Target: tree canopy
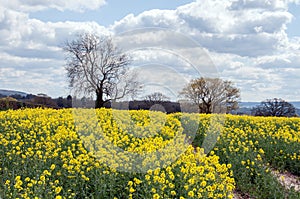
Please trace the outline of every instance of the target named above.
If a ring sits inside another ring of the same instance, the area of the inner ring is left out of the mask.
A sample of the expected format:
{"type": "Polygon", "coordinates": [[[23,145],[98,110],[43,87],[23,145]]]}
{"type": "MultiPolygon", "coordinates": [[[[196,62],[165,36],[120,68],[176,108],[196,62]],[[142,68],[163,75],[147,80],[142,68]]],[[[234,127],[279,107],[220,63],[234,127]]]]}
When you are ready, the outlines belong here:
{"type": "Polygon", "coordinates": [[[227,113],[238,108],[238,100],[240,96],[240,91],[233,86],[232,82],[228,81],[224,81],[218,78],[206,78],[202,77],[200,78],[191,80],[183,89],[180,94],[184,96],[187,100],[198,106],[200,113],[220,113],[225,112],[227,113]]]}
{"type": "Polygon", "coordinates": [[[252,114],[256,116],[267,116],[286,117],[292,117],[297,115],[295,107],[292,104],[285,101],[282,99],[275,98],[271,99],[268,99],[260,103],[261,104],[257,106],[252,109],[252,114]]]}
{"type": "Polygon", "coordinates": [[[103,36],[98,36],[94,34],[85,33],[78,35],[78,37],[71,41],[67,41],[64,47],[64,51],[66,52],[66,69],[70,87],[74,89],[77,92],[82,92],[86,94],[95,93],[96,95],[96,102],[95,107],[98,108],[103,107],[105,103],[111,100],[117,100],[129,95],[134,96],[140,87],[135,75],[129,73],[128,67],[131,62],[130,57],[115,46],[111,37],[103,36]]]}
{"type": "Polygon", "coordinates": [[[144,96],[145,101],[152,102],[160,102],[169,101],[170,99],[169,97],[160,92],[155,92],[153,93],[152,93],[148,95],[144,96]]]}

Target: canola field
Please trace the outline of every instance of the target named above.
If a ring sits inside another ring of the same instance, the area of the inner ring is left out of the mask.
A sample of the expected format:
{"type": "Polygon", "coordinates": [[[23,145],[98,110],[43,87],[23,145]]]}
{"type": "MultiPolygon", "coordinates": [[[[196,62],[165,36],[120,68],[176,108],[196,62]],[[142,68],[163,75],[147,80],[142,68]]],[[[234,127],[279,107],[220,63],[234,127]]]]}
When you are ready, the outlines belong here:
{"type": "Polygon", "coordinates": [[[65,109],[61,110],[43,109],[14,110],[0,112],[0,198],[116,198],[120,199],[135,198],[157,199],[162,198],[234,198],[234,192],[244,193],[254,198],[300,198],[300,194],[296,190],[284,188],[270,171],[272,169],[285,170],[299,177],[300,173],[300,118],[270,118],[226,115],[209,115],[176,113],[167,115],[161,112],[145,111],[123,111],[108,109],[65,109]]]}

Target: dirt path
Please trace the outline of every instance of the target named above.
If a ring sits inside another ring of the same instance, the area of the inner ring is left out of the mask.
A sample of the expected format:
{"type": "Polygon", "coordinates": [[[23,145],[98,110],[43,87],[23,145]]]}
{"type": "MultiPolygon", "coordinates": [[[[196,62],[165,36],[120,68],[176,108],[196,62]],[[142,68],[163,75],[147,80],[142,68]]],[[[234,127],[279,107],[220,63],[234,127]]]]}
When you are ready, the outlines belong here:
{"type": "Polygon", "coordinates": [[[273,175],[275,175],[280,183],[287,189],[291,189],[294,188],[295,190],[296,191],[300,191],[300,177],[298,176],[296,176],[288,172],[280,172],[273,169],[271,171],[273,175]]]}
{"type": "Polygon", "coordinates": [[[252,198],[248,195],[243,193],[243,194],[236,191],[234,191],[234,195],[233,199],[255,199],[253,198],[252,198]]]}
{"type": "MultiPolygon", "coordinates": [[[[278,170],[272,169],[271,168],[271,173],[275,176],[276,176],[279,182],[288,190],[292,189],[293,187],[298,193],[300,190],[300,177],[292,174],[288,172],[279,172],[278,170]]],[[[253,199],[246,193],[241,193],[237,191],[234,191],[234,195],[233,199],[253,199]]]]}

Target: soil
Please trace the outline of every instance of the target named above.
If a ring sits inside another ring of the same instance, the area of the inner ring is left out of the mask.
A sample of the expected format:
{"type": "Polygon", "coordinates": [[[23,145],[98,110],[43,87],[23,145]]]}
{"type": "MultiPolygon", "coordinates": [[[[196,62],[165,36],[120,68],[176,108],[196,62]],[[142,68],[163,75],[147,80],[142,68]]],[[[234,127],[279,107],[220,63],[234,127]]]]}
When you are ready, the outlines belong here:
{"type": "Polygon", "coordinates": [[[298,176],[296,176],[288,172],[280,172],[275,170],[271,170],[272,174],[276,176],[279,181],[286,189],[290,189],[294,188],[296,192],[297,191],[300,191],[300,177],[298,176]]]}
{"type": "MultiPolygon", "coordinates": [[[[288,190],[293,188],[296,191],[300,191],[300,177],[292,174],[286,171],[284,172],[279,172],[278,170],[272,169],[271,168],[271,173],[275,176],[276,176],[280,183],[288,190]]],[[[238,191],[234,191],[234,195],[233,199],[253,199],[246,193],[242,193],[238,191]]]]}

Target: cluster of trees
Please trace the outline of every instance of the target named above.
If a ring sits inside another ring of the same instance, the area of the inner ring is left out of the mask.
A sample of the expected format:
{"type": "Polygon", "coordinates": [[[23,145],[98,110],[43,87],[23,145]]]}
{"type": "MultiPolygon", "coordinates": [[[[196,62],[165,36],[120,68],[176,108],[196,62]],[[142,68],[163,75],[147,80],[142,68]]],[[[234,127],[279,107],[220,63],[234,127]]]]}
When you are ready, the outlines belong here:
{"type": "Polygon", "coordinates": [[[260,103],[261,104],[257,106],[252,109],[252,115],[259,116],[267,116],[286,117],[293,117],[297,116],[296,112],[296,108],[290,103],[289,103],[282,99],[274,98],[272,99],[268,99],[260,103]]]}
{"type": "Polygon", "coordinates": [[[27,94],[26,96],[17,94],[9,95],[10,96],[0,94],[0,110],[15,109],[24,108],[29,107],[27,108],[41,107],[56,108],[54,109],[63,108],[71,108],[72,106],[72,98],[70,95],[66,98],[60,97],[56,99],[52,99],[52,98],[44,94],[32,95],[34,94],[27,94]]]}
{"type": "Polygon", "coordinates": [[[228,81],[224,81],[218,78],[206,78],[202,77],[197,79],[192,80],[189,84],[184,87],[181,93],[185,98],[197,105],[200,113],[227,113],[238,108],[238,102],[240,95],[240,91],[233,86],[232,82],[228,81]]]}
{"type": "Polygon", "coordinates": [[[14,95],[5,96],[1,95],[0,100],[0,110],[15,109],[26,108],[45,107],[54,108],[58,108],[54,100],[49,97],[43,97],[30,94],[24,96],[13,94],[14,95]]]}
{"type": "MultiPolygon", "coordinates": [[[[66,69],[70,87],[77,93],[82,93],[89,94],[94,93],[96,97],[95,108],[105,107],[108,102],[114,102],[129,95],[132,97],[136,96],[142,89],[141,83],[138,82],[135,75],[130,73],[127,66],[131,63],[130,57],[115,46],[111,38],[104,36],[99,37],[94,34],[85,33],[80,35],[72,41],[67,41],[64,47],[67,57],[66,69]]],[[[228,113],[238,109],[238,102],[240,98],[240,90],[234,86],[231,81],[224,81],[218,78],[207,78],[201,77],[190,81],[183,89],[180,93],[180,96],[184,97],[188,103],[192,104],[197,107],[200,113],[228,113]]],[[[253,115],[262,116],[295,116],[295,108],[289,103],[283,100],[274,98],[263,102],[252,110],[253,115]]],[[[143,101],[134,104],[137,106],[134,109],[141,107],[149,107],[155,104],[166,104],[170,99],[162,93],[156,92],[155,93],[145,96],[143,101]]],[[[60,99],[60,104],[63,104],[62,99],[60,99]]]]}
{"type": "Polygon", "coordinates": [[[33,108],[38,107],[33,104],[19,101],[14,98],[10,97],[4,97],[0,98],[0,110],[5,110],[12,109],[14,110],[26,107],[29,108],[33,108]]]}
{"type": "Polygon", "coordinates": [[[56,104],[57,106],[61,108],[71,108],[72,106],[72,99],[71,95],[68,95],[66,98],[60,97],[56,99],[55,98],[56,104]]]}

